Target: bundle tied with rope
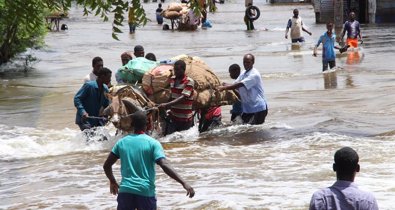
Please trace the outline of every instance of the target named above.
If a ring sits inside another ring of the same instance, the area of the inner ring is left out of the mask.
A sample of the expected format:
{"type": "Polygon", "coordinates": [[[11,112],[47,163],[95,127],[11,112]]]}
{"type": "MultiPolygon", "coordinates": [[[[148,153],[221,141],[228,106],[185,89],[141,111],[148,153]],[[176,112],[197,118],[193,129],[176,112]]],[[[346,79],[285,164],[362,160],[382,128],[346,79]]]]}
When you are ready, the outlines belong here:
{"type": "MultiPolygon", "coordinates": [[[[186,55],[180,55],[170,59],[173,61],[182,60],[186,63],[186,69],[185,74],[194,80],[194,103],[193,105],[194,109],[208,108],[208,107],[232,104],[240,99],[234,91],[225,91],[219,92],[216,88],[221,85],[219,78],[215,75],[209,66],[202,60],[198,57],[193,57],[186,55]]],[[[143,88],[145,92],[152,101],[158,104],[168,102],[171,96],[169,80],[174,74],[173,65],[162,65],[146,73],[143,77],[143,88]]]]}

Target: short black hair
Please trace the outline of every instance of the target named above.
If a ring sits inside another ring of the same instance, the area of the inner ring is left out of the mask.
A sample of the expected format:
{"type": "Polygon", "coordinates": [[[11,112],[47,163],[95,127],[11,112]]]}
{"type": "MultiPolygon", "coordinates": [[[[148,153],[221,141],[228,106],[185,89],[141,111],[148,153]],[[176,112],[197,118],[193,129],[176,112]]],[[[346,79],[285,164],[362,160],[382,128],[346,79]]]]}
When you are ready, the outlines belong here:
{"type": "Polygon", "coordinates": [[[136,45],[134,48],[134,52],[143,51],[144,51],[144,50],[143,46],[139,45],[136,45]]]}
{"type": "Polygon", "coordinates": [[[186,63],[182,60],[178,60],[174,63],[174,67],[176,66],[180,66],[185,72],[186,67],[186,63]]]}
{"type": "Polygon", "coordinates": [[[156,61],[156,56],[152,53],[147,53],[145,57],[147,59],[152,61],[156,61]]]}
{"type": "Polygon", "coordinates": [[[349,147],[344,147],[338,150],[337,150],[334,156],[334,160],[336,168],[336,172],[343,174],[350,175],[357,171],[359,159],[357,152],[353,149],[349,147]]]}
{"type": "Polygon", "coordinates": [[[97,63],[101,61],[102,63],[103,61],[103,59],[102,58],[97,56],[98,57],[94,57],[92,60],[92,66],[93,66],[97,63]]]}
{"type": "Polygon", "coordinates": [[[241,67],[237,64],[236,63],[229,66],[229,71],[235,71],[233,70],[238,71],[240,72],[241,71],[241,67]]]}
{"type": "Polygon", "coordinates": [[[146,114],[142,111],[138,111],[132,114],[132,126],[133,126],[135,131],[145,131],[147,124],[147,118],[146,114]]]}
{"type": "Polygon", "coordinates": [[[100,77],[101,76],[105,76],[112,73],[113,72],[109,69],[105,67],[101,68],[100,69],[97,76],[100,77]]]}

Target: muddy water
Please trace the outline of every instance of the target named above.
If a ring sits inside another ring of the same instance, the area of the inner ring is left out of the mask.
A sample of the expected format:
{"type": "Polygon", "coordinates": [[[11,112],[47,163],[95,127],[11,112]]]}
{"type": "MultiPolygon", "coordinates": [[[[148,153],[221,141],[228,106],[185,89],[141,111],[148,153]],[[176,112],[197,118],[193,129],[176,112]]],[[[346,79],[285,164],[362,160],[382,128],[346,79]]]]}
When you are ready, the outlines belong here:
{"type": "MultiPolygon", "coordinates": [[[[196,128],[160,139],[168,158],[181,175],[195,187],[196,195],[193,199],[186,198],[181,186],[158,170],[157,193],[159,209],[306,209],[313,191],[332,184],[335,175],[331,169],[333,154],[341,146],[350,146],[356,149],[360,156],[361,171],[357,176],[356,181],[362,189],[373,191],[378,201],[380,209],[391,209],[395,199],[393,178],[395,173],[394,136],[393,116],[395,112],[394,83],[395,79],[394,40],[395,25],[361,25],[365,42],[359,51],[338,56],[337,61],[339,68],[335,73],[321,74],[321,59],[311,56],[313,46],[325,29],[324,25],[315,24],[312,5],[272,5],[260,2],[255,3],[261,9],[261,18],[255,22],[256,32],[246,32],[243,20],[244,1],[231,1],[219,6],[219,12],[208,15],[214,28],[193,32],[164,31],[152,21],[146,27],[139,27],[133,36],[126,33],[120,35],[121,42],[111,39],[111,24],[102,22],[94,17],[83,17],[80,9],[74,8],[71,12],[71,18],[66,21],[69,31],[48,34],[45,48],[34,52],[39,61],[32,72],[24,73],[5,72],[0,74],[0,172],[0,209],[115,209],[117,199],[109,193],[107,180],[102,170],[102,165],[111,147],[119,137],[111,126],[99,131],[113,137],[107,142],[92,142],[88,144],[74,123],[75,109],[72,102],[73,96],[81,86],[83,77],[91,70],[91,59],[95,56],[102,56],[105,65],[114,71],[120,67],[120,55],[123,51],[132,50],[134,45],[140,44],[144,46],[146,53],[152,52],[160,59],[166,59],[184,53],[200,57],[209,64],[221,80],[230,82],[227,72],[228,66],[233,63],[242,64],[242,55],[251,52],[256,56],[256,68],[261,72],[269,105],[269,113],[266,124],[258,126],[233,125],[214,130],[206,134],[199,135],[196,128]],[[313,32],[312,36],[305,35],[306,43],[297,48],[284,38],[285,25],[294,7],[298,7],[306,27],[313,32]]],[[[143,5],[153,21],[156,4],[152,3],[143,5]]],[[[230,117],[226,110],[223,121],[228,122],[230,117]]],[[[119,164],[114,171],[119,180],[119,164]]],[[[125,24],[124,31],[129,30],[125,24]]]]}

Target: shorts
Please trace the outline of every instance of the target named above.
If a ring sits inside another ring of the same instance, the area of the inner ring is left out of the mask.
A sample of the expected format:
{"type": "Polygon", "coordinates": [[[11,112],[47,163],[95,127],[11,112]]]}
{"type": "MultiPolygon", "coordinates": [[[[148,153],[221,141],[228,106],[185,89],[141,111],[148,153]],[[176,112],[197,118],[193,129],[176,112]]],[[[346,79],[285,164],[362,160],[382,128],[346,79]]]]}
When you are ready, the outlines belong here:
{"type": "Polygon", "coordinates": [[[130,193],[119,193],[117,197],[118,207],[117,205],[117,210],[129,210],[133,209],[142,210],[156,210],[157,208],[156,201],[157,203],[156,197],[150,197],[142,196],[130,193]]]}
{"type": "Polygon", "coordinates": [[[323,60],[322,64],[323,62],[323,70],[321,71],[325,71],[328,70],[328,63],[331,70],[333,68],[337,65],[336,64],[335,60],[331,61],[325,61],[323,60]]]}
{"type": "Polygon", "coordinates": [[[244,124],[249,124],[254,125],[263,124],[268,113],[268,110],[266,106],[266,110],[260,111],[261,112],[251,113],[243,113],[241,116],[244,124]]]}
{"type": "Polygon", "coordinates": [[[292,43],[303,42],[305,41],[304,37],[299,37],[301,38],[291,39],[292,43]]]}
{"type": "Polygon", "coordinates": [[[358,46],[358,39],[356,38],[347,38],[346,43],[348,45],[350,45],[350,47],[357,48],[358,46]]]}

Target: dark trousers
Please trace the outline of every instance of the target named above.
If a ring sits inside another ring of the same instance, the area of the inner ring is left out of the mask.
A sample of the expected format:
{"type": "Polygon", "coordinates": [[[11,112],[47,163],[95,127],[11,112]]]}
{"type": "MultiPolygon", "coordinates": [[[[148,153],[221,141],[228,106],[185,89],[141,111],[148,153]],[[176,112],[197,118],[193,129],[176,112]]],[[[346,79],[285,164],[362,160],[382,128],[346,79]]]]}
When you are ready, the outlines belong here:
{"type": "Polygon", "coordinates": [[[166,125],[165,134],[163,135],[168,135],[173,133],[176,132],[187,130],[193,126],[193,120],[189,121],[180,121],[168,120],[167,122],[166,120],[166,125]]]}
{"type": "Polygon", "coordinates": [[[328,70],[328,64],[331,70],[333,68],[337,65],[336,64],[335,60],[331,61],[323,61],[323,71],[324,71],[328,70]]]}
{"type": "Polygon", "coordinates": [[[259,112],[253,113],[243,113],[242,115],[242,119],[244,124],[249,124],[254,125],[263,124],[268,113],[268,109],[266,108],[267,109],[259,112]]]}
{"type": "Polygon", "coordinates": [[[117,205],[117,210],[136,210],[134,209],[141,210],[157,210],[156,199],[155,197],[149,197],[128,193],[119,193],[117,197],[118,207],[117,205]]]}

